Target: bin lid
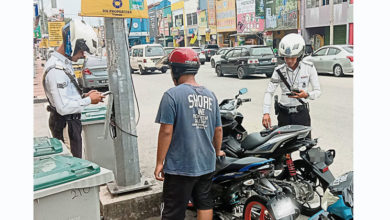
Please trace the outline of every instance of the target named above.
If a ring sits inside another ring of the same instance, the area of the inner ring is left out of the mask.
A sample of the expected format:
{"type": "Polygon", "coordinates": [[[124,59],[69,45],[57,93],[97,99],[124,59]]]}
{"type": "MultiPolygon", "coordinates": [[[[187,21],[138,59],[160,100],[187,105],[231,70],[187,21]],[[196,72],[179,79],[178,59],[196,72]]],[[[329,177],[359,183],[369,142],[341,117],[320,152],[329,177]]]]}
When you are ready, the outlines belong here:
{"type": "Polygon", "coordinates": [[[40,159],[34,161],[34,191],[47,188],[58,185],[68,182],[80,179],[100,172],[100,167],[96,164],[86,160],[69,156],[56,155],[54,156],[40,159]]]}
{"type": "Polygon", "coordinates": [[[63,151],[62,142],[55,138],[50,138],[46,136],[44,137],[34,137],[34,157],[37,157],[46,155],[57,154],[62,152],[63,151]]]}
{"type": "Polygon", "coordinates": [[[91,107],[86,107],[82,113],[81,114],[81,122],[95,121],[100,120],[104,120],[106,115],[106,106],[89,106],[91,107]]]}

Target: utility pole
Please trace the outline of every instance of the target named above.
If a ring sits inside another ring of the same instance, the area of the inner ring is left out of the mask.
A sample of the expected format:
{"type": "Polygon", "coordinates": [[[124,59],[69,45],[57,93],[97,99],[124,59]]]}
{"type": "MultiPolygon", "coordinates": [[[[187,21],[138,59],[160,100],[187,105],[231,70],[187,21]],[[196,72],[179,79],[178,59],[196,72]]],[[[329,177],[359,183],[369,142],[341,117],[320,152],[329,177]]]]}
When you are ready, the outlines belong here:
{"type": "Polygon", "coordinates": [[[143,180],[140,173],[139,160],[136,131],[133,83],[130,73],[131,69],[129,59],[128,40],[127,38],[125,22],[123,18],[104,18],[108,66],[109,86],[110,90],[113,94],[113,107],[115,120],[114,133],[115,162],[116,166],[114,171],[117,182],[107,184],[109,190],[111,194],[118,194],[147,188],[151,187],[150,181],[143,180]]]}
{"type": "Polygon", "coordinates": [[[42,34],[46,33],[45,22],[45,16],[44,7],[43,0],[40,0],[41,6],[41,12],[42,16],[41,21],[40,20],[42,30],[42,34]]]}
{"type": "Polygon", "coordinates": [[[334,44],[333,40],[334,42],[334,0],[329,0],[330,2],[330,12],[331,10],[330,19],[330,45],[333,45],[334,44]]]}

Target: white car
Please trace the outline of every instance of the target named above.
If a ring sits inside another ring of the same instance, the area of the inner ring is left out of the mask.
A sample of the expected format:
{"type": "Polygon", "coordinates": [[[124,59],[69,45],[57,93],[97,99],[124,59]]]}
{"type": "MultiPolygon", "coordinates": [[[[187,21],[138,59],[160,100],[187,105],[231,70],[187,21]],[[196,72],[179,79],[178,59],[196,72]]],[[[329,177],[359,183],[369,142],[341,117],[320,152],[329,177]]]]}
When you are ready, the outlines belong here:
{"type": "Polygon", "coordinates": [[[136,45],[131,48],[131,52],[130,61],[132,74],[135,70],[139,70],[139,71],[141,75],[146,73],[150,71],[151,72],[158,70],[164,73],[168,70],[168,66],[164,65],[160,68],[156,68],[156,62],[165,55],[165,52],[163,48],[160,44],[145,44],[141,45],[136,45]]]}
{"type": "Polygon", "coordinates": [[[220,61],[222,55],[223,55],[232,48],[220,48],[215,55],[213,55],[210,59],[211,67],[214,68],[215,68],[215,64],[220,61]]]}
{"type": "Polygon", "coordinates": [[[198,55],[201,65],[202,65],[206,62],[206,58],[204,52],[205,51],[202,51],[200,47],[188,47],[194,50],[198,55]]]}
{"type": "Polygon", "coordinates": [[[324,46],[320,48],[311,55],[304,58],[303,60],[309,61],[313,63],[318,73],[330,73],[337,77],[342,76],[345,74],[353,74],[353,45],[330,45],[328,46],[324,46]]]}

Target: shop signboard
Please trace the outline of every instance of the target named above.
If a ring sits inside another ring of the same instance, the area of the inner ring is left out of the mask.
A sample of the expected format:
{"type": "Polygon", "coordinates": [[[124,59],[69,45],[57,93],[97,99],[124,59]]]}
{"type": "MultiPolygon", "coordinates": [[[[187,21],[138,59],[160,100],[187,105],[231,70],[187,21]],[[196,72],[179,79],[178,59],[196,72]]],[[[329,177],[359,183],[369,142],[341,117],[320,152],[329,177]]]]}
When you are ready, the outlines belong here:
{"type": "Polygon", "coordinates": [[[298,5],[297,0],[266,0],[265,5],[265,21],[266,19],[265,29],[268,31],[282,30],[297,29],[298,23],[298,5]]]}
{"type": "Polygon", "coordinates": [[[61,45],[62,43],[62,29],[65,24],[65,22],[48,22],[48,26],[49,42],[49,46],[52,47],[57,47],[61,45]]]}
{"type": "Polygon", "coordinates": [[[241,5],[237,9],[237,31],[238,33],[247,32],[259,32],[264,30],[264,19],[260,19],[260,18],[255,16],[255,0],[237,0],[237,5],[241,5]]]}
{"type": "Polygon", "coordinates": [[[265,1],[267,0],[255,0],[255,11],[256,17],[261,17],[259,18],[264,19],[265,17],[265,9],[264,11],[265,1]]]}
{"type": "Polygon", "coordinates": [[[81,0],[81,16],[100,17],[126,18],[148,18],[148,6],[146,0],[81,0]]]}
{"type": "Polygon", "coordinates": [[[235,0],[217,0],[216,3],[217,24],[217,32],[231,32],[236,31],[236,7],[235,0]]]}

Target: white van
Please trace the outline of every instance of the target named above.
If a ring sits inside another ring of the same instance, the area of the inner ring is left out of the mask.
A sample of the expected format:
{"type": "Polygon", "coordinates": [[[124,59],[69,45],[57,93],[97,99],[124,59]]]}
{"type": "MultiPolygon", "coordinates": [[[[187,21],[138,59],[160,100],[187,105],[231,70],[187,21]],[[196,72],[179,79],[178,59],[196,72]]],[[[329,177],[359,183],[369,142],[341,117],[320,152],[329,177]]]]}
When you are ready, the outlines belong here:
{"type": "Polygon", "coordinates": [[[148,72],[148,71],[152,72],[156,70],[158,70],[164,73],[168,70],[168,66],[166,65],[162,66],[159,70],[156,66],[155,63],[161,58],[165,55],[165,53],[163,47],[159,44],[144,44],[142,45],[136,45],[131,48],[130,62],[133,73],[135,70],[139,70],[140,74],[144,74],[148,72]]]}

